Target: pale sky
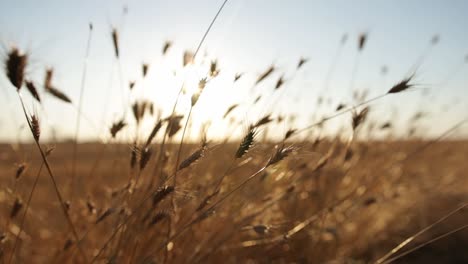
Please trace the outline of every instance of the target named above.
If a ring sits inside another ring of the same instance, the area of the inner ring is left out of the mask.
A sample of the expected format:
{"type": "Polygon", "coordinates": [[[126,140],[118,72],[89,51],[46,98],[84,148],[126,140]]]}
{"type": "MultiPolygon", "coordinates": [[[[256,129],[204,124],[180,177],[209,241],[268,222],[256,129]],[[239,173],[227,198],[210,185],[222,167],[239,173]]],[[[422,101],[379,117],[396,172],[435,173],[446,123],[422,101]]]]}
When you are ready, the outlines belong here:
{"type": "MultiPolygon", "coordinates": [[[[417,72],[415,81],[430,93],[424,98],[421,90],[390,96],[371,105],[374,118],[386,120],[396,112],[402,126],[420,106],[432,115],[424,122],[429,134],[436,135],[468,115],[468,64],[463,62],[468,52],[468,37],[466,33],[468,1],[402,1],[367,1],[257,0],[229,0],[201,49],[200,61],[207,52],[209,60],[217,58],[221,71],[220,76],[207,86],[193,112],[194,127],[191,136],[196,137],[199,125],[210,119],[213,123],[209,135],[217,138],[223,133],[226,125],[221,118],[228,106],[234,103],[253,100],[250,90],[257,76],[273,63],[279,68],[274,75],[256,88],[258,92],[272,91],[276,81],[283,73],[287,82],[280,92],[281,100],[266,96],[262,104],[256,109],[238,108],[234,115],[248,123],[273,110],[301,114],[294,126],[299,128],[310,124],[312,115],[333,114],[333,108],[316,110],[317,97],[323,89],[326,76],[344,34],[348,37],[332,75],[326,96],[334,98],[333,106],[350,100],[351,75],[357,60],[359,62],[352,87],[369,89],[370,97],[381,94],[405,76],[413,65],[429,46],[431,38],[437,34],[441,40],[431,49],[417,72]],[[368,32],[368,40],[362,53],[357,57],[357,36],[363,32],[368,32]],[[295,74],[294,69],[301,56],[309,58],[309,62],[295,74]],[[236,85],[231,85],[235,72],[247,72],[236,85]],[[382,77],[381,69],[386,64],[389,73],[382,77]]],[[[183,50],[194,49],[223,0],[123,1],[70,1],[56,0],[42,1],[0,0],[0,39],[2,60],[12,43],[31,54],[28,77],[42,84],[45,67],[54,67],[54,85],[70,96],[76,106],[78,101],[89,23],[94,25],[88,62],[83,108],[86,117],[82,121],[80,140],[94,139],[98,135],[108,136],[107,129],[122,113],[122,82],[128,96],[128,81],[137,79],[136,98],[147,97],[168,116],[180,85],[180,80],[173,77],[172,72],[180,68],[183,50]],[[110,31],[114,25],[120,32],[121,72],[114,58],[110,31]],[[141,83],[141,62],[150,63],[149,76],[141,83]],[[168,39],[175,44],[164,58],[161,53],[162,45],[168,39]],[[127,16],[122,15],[124,6],[128,7],[127,16]]],[[[43,108],[34,102],[23,90],[29,108],[38,112],[45,126],[43,134],[45,138],[52,136],[48,126],[56,127],[59,138],[71,138],[75,128],[76,109],[42,93],[44,99],[43,108]]],[[[23,120],[15,90],[1,73],[0,82],[2,90],[0,102],[0,141],[16,139],[18,135],[25,141],[31,137],[24,131],[18,134],[18,127],[23,120]]],[[[179,114],[188,111],[189,96],[180,101],[179,114]]],[[[349,123],[349,115],[335,122],[335,127],[349,123]]],[[[276,129],[276,133],[284,133],[288,127],[284,124],[276,129]]],[[[143,136],[152,124],[152,120],[143,125],[143,136]]]]}

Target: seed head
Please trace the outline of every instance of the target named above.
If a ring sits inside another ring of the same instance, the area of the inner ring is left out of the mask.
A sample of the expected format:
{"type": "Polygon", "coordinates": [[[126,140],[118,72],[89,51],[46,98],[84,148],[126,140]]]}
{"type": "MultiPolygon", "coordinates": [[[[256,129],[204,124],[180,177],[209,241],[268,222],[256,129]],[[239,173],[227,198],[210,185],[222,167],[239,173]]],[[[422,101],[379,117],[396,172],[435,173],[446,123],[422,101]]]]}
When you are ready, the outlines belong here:
{"type": "Polygon", "coordinates": [[[365,45],[367,38],[367,33],[362,33],[359,35],[358,42],[358,50],[361,51],[362,51],[365,45]]]}
{"type": "Polygon", "coordinates": [[[118,33],[116,28],[113,28],[111,33],[113,42],[114,50],[116,58],[119,58],[119,48],[118,33]]]}
{"type": "Polygon", "coordinates": [[[135,81],[130,81],[129,84],[129,89],[132,90],[133,89],[135,85],[135,81]]]}
{"type": "Polygon", "coordinates": [[[234,77],[234,82],[236,82],[242,77],[243,73],[236,73],[234,77]]]}
{"type": "Polygon", "coordinates": [[[15,174],[15,178],[16,180],[20,178],[21,176],[25,171],[27,167],[27,164],[26,163],[22,163],[18,165],[17,166],[16,172],[15,174]]]}
{"type": "Polygon", "coordinates": [[[275,164],[282,160],[288,156],[295,151],[296,151],[296,148],[292,146],[286,147],[283,145],[282,144],[279,148],[277,145],[275,153],[273,154],[268,162],[268,166],[275,164]]]}
{"type": "Polygon", "coordinates": [[[288,130],[285,135],[284,140],[285,140],[291,137],[296,131],[296,129],[292,129],[292,128],[288,130]]]}
{"type": "Polygon", "coordinates": [[[280,88],[284,83],[284,76],[282,75],[277,81],[276,85],[275,86],[275,90],[280,88]]]}
{"type": "Polygon", "coordinates": [[[39,120],[36,115],[32,115],[31,118],[30,123],[31,121],[31,131],[35,140],[38,141],[39,141],[40,135],[40,124],[39,120]]]}
{"type": "Polygon", "coordinates": [[[410,76],[404,79],[395,85],[387,92],[388,94],[397,93],[404,91],[415,86],[411,82],[414,76],[415,75],[412,75],[410,76]]]}
{"type": "Polygon", "coordinates": [[[154,207],[166,197],[171,193],[175,191],[174,186],[165,186],[158,188],[153,195],[153,207],[154,207]]]}
{"type": "Polygon", "coordinates": [[[53,87],[50,87],[45,90],[55,97],[60,100],[67,103],[71,103],[72,102],[70,98],[65,94],[59,90],[53,87]]]}
{"type": "Polygon", "coordinates": [[[206,149],[206,146],[202,146],[194,152],[188,157],[183,161],[180,164],[178,168],[178,170],[181,170],[188,167],[199,160],[199,159],[203,157],[206,149]]]}
{"type": "Polygon", "coordinates": [[[257,133],[257,131],[255,127],[253,126],[251,126],[241,142],[235,155],[235,158],[238,159],[243,157],[249,150],[252,146],[254,142],[254,139],[257,133]]]}
{"type": "Polygon", "coordinates": [[[152,154],[152,152],[151,148],[146,148],[142,150],[140,157],[140,170],[143,170],[146,166],[148,162],[149,161],[152,154]]]}
{"type": "Polygon", "coordinates": [[[217,61],[215,60],[210,63],[210,70],[209,74],[211,78],[213,78],[217,76],[218,76],[218,75],[220,71],[218,67],[217,66],[217,61]]]}
{"type": "Polygon", "coordinates": [[[116,138],[115,137],[120,130],[124,128],[127,124],[125,123],[123,119],[111,125],[110,132],[112,136],[112,138],[116,138]]]}
{"type": "Polygon", "coordinates": [[[183,57],[183,65],[184,67],[189,64],[193,63],[194,58],[194,54],[193,53],[189,51],[185,51],[183,57]]]}
{"type": "Polygon", "coordinates": [[[41,101],[40,97],[35,86],[33,82],[31,81],[26,80],[26,82],[25,80],[26,86],[28,90],[35,99],[40,103],[41,101]]]}
{"type": "Polygon", "coordinates": [[[11,83],[16,87],[18,91],[20,90],[24,79],[26,64],[27,66],[27,55],[19,51],[19,49],[15,47],[12,47],[9,53],[5,62],[5,69],[7,77],[11,83]]]}
{"type": "Polygon", "coordinates": [[[255,84],[257,84],[264,80],[265,79],[274,72],[276,68],[275,67],[274,65],[271,65],[268,69],[259,76],[256,81],[255,84]]]}
{"type": "Polygon", "coordinates": [[[297,69],[299,69],[307,62],[308,62],[309,59],[307,58],[301,57],[297,65],[297,69]]]}
{"type": "Polygon", "coordinates": [[[149,67],[149,64],[145,63],[143,63],[142,66],[142,74],[143,78],[146,77],[149,67]]]}
{"type": "Polygon", "coordinates": [[[155,125],[152,130],[146,142],[145,147],[148,147],[151,143],[154,138],[162,126],[163,121],[161,120],[159,120],[155,125]]]}
{"type": "Polygon", "coordinates": [[[165,55],[166,55],[167,52],[172,45],[172,42],[170,41],[166,41],[164,44],[162,51],[162,54],[165,55]]]}
{"type": "Polygon", "coordinates": [[[262,118],[258,121],[257,122],[254,126],[256,128],[257,128],[266,124],[267,124],[274,120],[270,118],[271,114],[268,114],[262,118]]]}
{"type": "Polygon", "coordinates": [[[22,208],[23,207],[23,203],[20,198],[16,198],[14,204],[10,213],[10,218],[14,218],[19,212],[22,208]]]}
{"type": "Polygon", "coordinates": [[[352,126],[353,130],[356,130],[358,126],[362,124],[367,116],[368,112],[369,112],[369,108],[367,107],[362,110],[363,111],[358,112],[354,111],[353,113],[352,120],[352,126]]]}
{"type": "Polygon", "coordinates": [[[234,104],[230,106],[226,111],[223,117],[224,118],[226,118],[228,114],[232,111],[237,107],[238,107],[238,104],[234,104]]]}

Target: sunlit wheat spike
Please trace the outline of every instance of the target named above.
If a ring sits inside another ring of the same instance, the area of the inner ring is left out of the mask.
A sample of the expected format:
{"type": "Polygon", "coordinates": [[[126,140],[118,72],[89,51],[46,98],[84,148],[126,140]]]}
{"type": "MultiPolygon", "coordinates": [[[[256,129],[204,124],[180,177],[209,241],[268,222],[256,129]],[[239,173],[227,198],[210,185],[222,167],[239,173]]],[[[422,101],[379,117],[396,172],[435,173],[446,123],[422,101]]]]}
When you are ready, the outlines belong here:
{"type": "Polygon", "coordinates": [[[18,165],[17,164],[17,168],[15,174],[15,179],[18,180],[26,170],[27,168],[27,164],[23,162],[24,163],[22,163],[18,165]]]}
{"type": "MultiPolygon", "coordinates": [[[[236,73],[234,77],[234,82],[237,82],[243,75],[243,73],[236,73]]],[[[468,58],[468,55],[467,56],[468,58]]]]}
{"type": "Polygon", "coordinates": [[[158,120],[158,121],[153,128],[150,134],[147,139],[145,146],[148,147],[151,143],[154,138],[160,129],[161,129],[163,122],[162,120],[158,120]]]}
{"type": "Polygon", "coordinates": [[[284,147],[286,146],[282,145],[280,147],[276,146],[276,150],[274,154],[272,155],[267,164],[269,165],[267,166],[273,165],[281,161],[285,158],[287,157],[295,151],[296,151],[296,148],[292,146],[284,147]]]}
{"type": "Polygon", "coordinates": [[[109,208],[96,219],[95,224],[97,224],[101,222],[107,218],[107,217],[116,212],[116,209],[114,208],[109,208]]]}
{"type": "Polygon", "coordinates": [[[201,146],[200,148],[195,151],[183,161],[180,164],[178,168],[179,171],[183,169],[188,167],[196,162],[204,156],[204,152],[205,152],[206,148],[205,146],[201,146]]]}
{"type": "Polygon", "coordinates": [[[142,74],[143,78],[146,77],[149,67],[149,64],[145,63],[143,63],[142,66],[142,74]]]}
{"type": "Polygon", "coordinates": [[[193,93],[191,97],[191,105],[192,107],[195,106],[195,105],[198,101],[199,97],[200,97],[201,93],[200,91],[197,91],[193,93]]]}
{"type": "Polygon", "coordinates": [[[396,84],[387,92],[388,94],[397,93],[404,91],[415,86],[412,82],[414,75],[414,74],[404,79],[398,83],[396,84]]]}
{"type": "Polygon", "coordinates": [[[140,165],[140,170],[143,170],[146,166],[150,159],[152,155],[152,151],[151,148],[147,147],[142,150],[140,156],[140,160],[139,167],[140,165]]]}
{"type": "Polygon", "coordinates": [[[361,51],[362,51],[366,43],[367,37],[367,33],[361,33],[358,38],[358,50],[361,51]]]}
{"type": "Polygon", "coordinates": [[[190,51],[185,51],[183,55],[183,65],[184,67],[188,65],[189,64],[193,63],[194,58],[194,54],[190,51]]]}
{"type": "Polygon", "coordinates": [[[40,103],[41,101],[39,94],[37,91],[36,87],[32,81],[30,81],[26,80],[25,83],[28,90],[33,97],[40,103]]]}
{"type": "Polygon", "coordinates": [[[168,125],[168,137],[171,137],[175,135],[182,127],[183,126],[179,123],[182,121],[183,117],[182,115],[178,115],[171,117],[167,118],[168,122],[167,127],[168,125]]]}
{"type": "Polygon", "coordinates": [[[136,102],[132,104],[132,112],[135,119],[138,124],[140,121],[140,106],[138,102],[136,102]]]}
{"type": "Polygon", "coordinates": [[[274,120],[271,118],[271,114],[268,114],[266,115],[258,121],[253,125],[256,129],[257,128],[266,124],[267,124],[274,120]]]}
{"type": "Polygon", "coordinates": [[[284,77],[284,75],[282,75],[277,81],[275,86],[275,90],[280,88],[284,83],[285,82],[284,77]]]}
{"type": "Polygon", "coordinates": [[[260,100],[262,96],[260,95],[258,96],[257,96],[253,103],[254,104],[258,103],[260,100]]]}
{"type": "Polygon", "coordinates": [[[380,129],[384,130],[385,129],[389,129],[393,126],[392,125],[390,122],[387,122],[383,124],[380,126],[380,129]]]}
{"type": "Polygon", "coordinates": [[[59,90],[53,87],[50,87],[46,89],[46,91],[58,99],[62,101],[67,103],[71,103],[72,102],[70,98],[65,94],[59,90]]]}
{"type": "Polygon", "coordinates": [[[239,106],[237,105],[239,104],[234,104],[232,105],[228,108],[223,116],[223,119],[227,117],[231,111],[232,111],[239,106]]]}
{"type": "Polygon", "coordinates": [[[217,66],[217,60],[213,60],[212,62],[211,60],[210,67],[210,71],[209,73],[210,77],[214,78],[214,77],[218,76],[218,75],[220,71],[218,67],[217,66]]]}
{"type": "Polygon", "coordinates": [[[53,69],[54,68],[47,68],[46,71],[44,82],[44,86],[46,90],[51,88],[52,86],[53,69]]]}
{"type": "Polygon", "coordinates": [[[116,28],[113,28],[111,33],[112,37],[114,50],[116,58],[119,58],[119,45],[118,32],[116,28]]]}
{"type": "Polygon", "coordinates": [[[342,103],[338,104],[338,105],[335,110],[338,111],[339,111],[345,108],[347,106],[345,104],[342,103]]]}
{"type": "Polygon", "coordinates": [[[162,54],[165,55],[166,55],[166,54],[171,46],[172,46],[172,42],[170,41],[166,41],[163,46],[162,50],[162,54]]]}
{"type": "Polygon", "coordinates": [[[27,65],[28,58],[27,54],[23,53],[16,47],[12,47],[8,53],[5,63],[5,71],[8,79],[12,85],[16,87],[19,92],[23,83],[24,78],[25,74],[25,70],[27,65]]]}
{"type": "Polygon", "coordinates": [[[159,188],[154,192],[152,202],[152,206],[155,207],[166,197],[170,194],[175,190],[174,186],[164,186],[159,188]]]}
{"type": "Polygon", "coordinates": [[[297,65],[296,69],[300,69],[303,65],[309,61],[309,59],[307,58],[301,57],[299,60],[298,64],[297,65]]]}
{"type": "Polygon", "coordinates": [[[243,157],[250,149],[252,146],[254,142],[255,137],[257,133],[257,131],[255,127],[253,126],[251,126],[248,131],[247,133],[242,140],[236,152],[235,157],[236,158],[238,159],[243,157]]]}
{"type": "Polygon", "coordinates": [[[292,136],[297,130],[295,129],[291,129],[293,128],[289,129],[286,133],[284,137],[284,140],[286,140],[292,136]]]}
{"type": "Polygon", "coordinates": [[[198,83],[198,88],[199,90],[203,90],[206,86],[207,82],[208,84],[208,80],[205,76],[205,78],[200,79],[198,83]]]}
{"type": "Polygon", "coordinates": [[[125,123],[123,119],[121,120],[120,120],[115,123],[113,123],[110,129],[110,131],[112,138],[116,138],[115,137],[119,131],[124,128],[127,124],[125,123]]]}
{"type": "Polygon", "coordinates": [[[23,203],[21,199],[20,198],[16,198],[10,213],[10,218],[15,218],[15,217],[19,212],[22,208],[23,207],[23,203]]]}
{"type": "Polygon", "coordinates": [[[274,72],[276,68],[275,67],[274,65],[271,65],[266,71],[261,74],[260,74],[255,83],[255,84],[259,84],[261,82],[274,72]]]}
{"type": "Polygon", "coordinates": [[[367,116],[370,108],[366,107],[359,112],[355,111],[353,112],[352,121],[352,126],[353,130],[356,130],[358,126],[362,124],[367,116]]]}
{"type": "Polygon", "coordinates": [[[41,132],[39,119],[38,119],[36,115],[32,115],[30,119],[31,127],[31,131],[35,140],[38,142],[40,137],[40,132],[41,132]]]}
{"type": "Polygon", "coordinates": [[[133,90],[134,87],[136,83],[134,82],[136,81],[130,81],[129,84],[129,89],[132,90],[133,90]]]}

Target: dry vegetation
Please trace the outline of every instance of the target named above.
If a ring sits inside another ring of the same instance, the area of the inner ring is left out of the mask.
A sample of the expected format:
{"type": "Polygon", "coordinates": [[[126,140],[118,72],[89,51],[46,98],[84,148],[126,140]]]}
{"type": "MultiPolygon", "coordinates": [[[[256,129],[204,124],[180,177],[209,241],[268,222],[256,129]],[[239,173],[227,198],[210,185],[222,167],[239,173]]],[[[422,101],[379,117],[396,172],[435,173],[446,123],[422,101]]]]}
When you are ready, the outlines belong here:
{"type": "MultiPolygon", "coordinates": [[[[269,126],[284,123],[284,116],[272,110],[249,124],[241,124],[245,129],[243,136],[236,140],[228,131],[222,141],[210,140],[207,126],[200,135],[199,143],[187,142],[186,137],[192,113],[206,86],[222,72],[216,61],[211,62],[206,73],[191,96],[190,108],[187,113],[176,113],[179,96],[170,115],[161,117],[150,99],[128,100],[123,103],[123,117],[109,125],[105,139],[101,142],[77,144],[80,122],[76,124],[75,140],[68,143],[42,143],[41,138],[41,115],[30,111],[34,106],[23,103],[22,93],[29,92],[39,105],[46,94],[73,106],[74,101],[54,85],[53,68],[47,68],[42,86],[27,77],[28,55],[13,46],[4,57],[4,71],[9,82],[3,86],[16,90],[34,144],[5,144],[0,146],[0,251],[1,263],[237,263],[241,262],[314,263],[366,263],[371,262],[468,263],[466,226],[468,199],[466,178],[468,141],[446,141],[448,135],[465,123],[466,119],[432,140],[421,140],[409,137],[403,140],[392,139],[392,120],[372,120],[369,115],[373,108],[369,104],[387,96],[404,96],[405,91],[416,88],[412,74],[398,81],[383,94],[369,99],[364,91],[356,92],[353,102],[339,103],[335,111],[302,128],[290,126],[280,141],[262,136],[269,126]],[[353,132],[328,135],[321,133],[327,122],[345,116],[343,125],[353,132]],[[144,119],[155,123],[151,131],[138,131],[144,119]],[[389,135],[379,141],[368,136],[383,131],[389,135]],[[132,125],[136,127],[137,134],[130,135],[132,125]]],[[[186,51],[183,56],[183,67],[197,62],[198,51],[220,11],[222,6],[194,52],[186,51]]],[[[272,64],[252,81],[254,87],[272,76],[279,69],[272,64]]],[[[119,31],[115,27],[110,33],[116,61],[120,63],[119,31]]],[[[280,94],[276,100],[280,101],[284,85],[290,80],[281,73],[271,92],[280,94]]],[[[362,33],[357,40],[357,54],[364,52],[368,35],[362,33]]],[[[85,88],[86,63],[76,111],[81,114],[82,93],[85,88]]],[[[240,104],[227,105],[224,118],[228,118],[240,104]]],[[[300,71],[309,60],[301,57],[294,70],[300,71]]],[[[253,108],[259,101],[261,94],[247,98],[253,108]]],[[[161,50],[164,57],[173,44],[167,41],[161,50]]],[[[150,64],[143,63],[142,78],[146,77],[150,64]]],[[[132,80],[126,89],[132,94],[136,85],[132,80]]],[[[233,75],[233,82],[237,82],[244,74],[233,75]]],[[[326,80],[332,79],[333,64],[326,80]]],[[[91,42],[91,25],[87,53],[91,42]]],[[[431,41],[431,45],[437,44],[438,38],[431,41]]],[[[182,85],[178,95],[185,93],[182,85]]],[[[423,118],[416,113],[414,120],[423,118]]],[[[232,123],[232,129],[240,124],[232,123]]],[[[357,62],[353,72],[358,70],[357,62]]]]}

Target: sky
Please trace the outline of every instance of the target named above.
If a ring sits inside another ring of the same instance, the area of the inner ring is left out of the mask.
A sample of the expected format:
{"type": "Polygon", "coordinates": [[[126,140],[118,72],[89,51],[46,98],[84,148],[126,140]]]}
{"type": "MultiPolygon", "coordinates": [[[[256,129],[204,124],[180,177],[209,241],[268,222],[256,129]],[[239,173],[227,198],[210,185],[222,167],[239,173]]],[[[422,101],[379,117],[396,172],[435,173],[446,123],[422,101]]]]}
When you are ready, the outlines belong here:
{"type": "MultiPolygon", "coordinates": [[[[423,61],[415,72],[416,90],[385,97],[371,105],[371,117],[381,123],[396,117],[396,126],[405,132],[413,114],[421,109],[429,114],[420,124],[426,134],[436,136],[454,124],[468,116],[468,63],[464,63],[468,52],[468,37],[466,33],[468,2],[463,0],[445,1],[389,1],[367,0],[348,1],[278,0],[229,0],[203,44],[196,63],[205,65],[216,59],[221,70],[218,77],[208,83],[193,111],[189,138],[197,138],[202,124],[210,120],[209,137],[220,138],[226,133],[228,122],[221,117],[231,104],[252,102],[260,93],[263,97],[256,108],[240,107],[232,113],[243,125],[234,132],[239,134],[248,124],[268,113],[299,113],[296,119],[277,125],[269,133],[274,136],[282,135],[291,125],[298,128],[304,127],[321,117],[331,114],[339,103],[351,104],[351,89],[368,90],[370,98],[384,93],[393,85],[409,75],[418,61],[423,61]],[[275,65],[276,69],[272,76],[253,88],[254,80],[271,65],[275,65]],[[357,51],[358,36],[364,32],[368,36],[363,51],[357,51]],[[270,95],[279,76],[284,76],[285,85],[274,94],[270,95]],[[318,107],[317,101],[322,94],[331,99],[330,105],[318,107]],[[308,58],[308,62],[296,72],[296,65],[301,57],[308,58]],[[233,85],[233,76],[239,72],[246,73],[233,85]],[[441,40],[433,46],[430,41],[437,34],[441,40]],[[347,34],[347,41],[341,46],[341,39],[347,34]],[[387,74],[381,74],[384,66],[388,68],[387,74]]],[[[43,102],[40,106],[23,90],[28,110],[39,114],[42,121],[44,138],[70,139],[74,137],[81,82],[86,60],[87,64],[79,140],[108,140],[110,126],[123,115],[123,106],[137,99],[148,98],[160,109],[162,117],[169,115],[181,84],[201,79],[206,69],[201,66],[181,70],[182,55],[185,50],[194,51],[223,0],[123,1],[110,0],[92,1],[74,1],[52,0],[44,1],[0,0],[0,54],[3,60],[13,44],[30,54],[27,77],[39,84],[43,83],[45,68],[54,68],[54,85],[72,98],[73,104],[65,104],[43,93],[43,102]],[[114,58],[111,31],[114,27],[118,30],[121,55],[118,61],[114,58]],[[93,26],[88,58],[85,54],[90,22],[93,26]],[[174,44],[164,57],[160,51],[167,40],[174,44]],[[143,79],[141,75],[142,63],[149,63],[149,74],[143,79]],[[136,81],[135,91],[129,92],[128,81],[136,81]]],[[[0,104],[0,141],[30,140],[30,136],[25,129],[17,129],[25,123],[15,91],[4,75],[0,74],[1,95],[0,104]]],[[[348,114],[331,122],[330,133],[350,124],[348,114]]],[[[190,106],[190,88],[188,94],[183,96],[178,104],[177,112],[186,114],[190,106]]],[[[140,135],[146,135],[156,120],[149,118],[140,127],[140,135]]],[[[127,113],[128,123],[135,127],[131,115],[127,113]]],[[[460,135],[468,131],[465,126],[460,135]]]]}

